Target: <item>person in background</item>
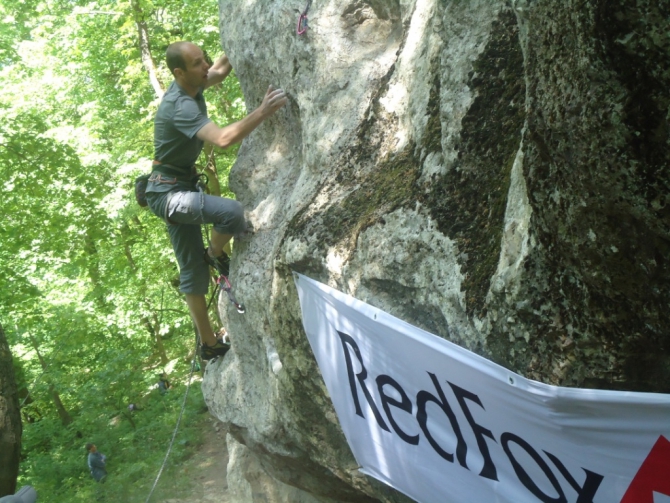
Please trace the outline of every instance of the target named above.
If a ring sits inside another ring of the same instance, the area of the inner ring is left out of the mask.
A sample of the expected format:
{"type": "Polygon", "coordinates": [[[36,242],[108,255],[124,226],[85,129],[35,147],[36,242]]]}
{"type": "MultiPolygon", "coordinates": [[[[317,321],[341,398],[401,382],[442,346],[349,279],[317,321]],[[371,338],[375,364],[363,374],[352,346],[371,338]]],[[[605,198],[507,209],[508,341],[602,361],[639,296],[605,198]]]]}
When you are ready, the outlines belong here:
{"type": "Polygon", "coordinates": [[[95,444],[87,443],[86,445],[86,449],[88,453],[88,458],[87,462],[92,477],[98,482],[104,482],[107,476],[106,465],[106,456],[103,454],[98,452],[95,444]]]}
{"type": "Polygon", "coordinates": [[[160,375],[158,385],[159,392],[161,395],[165,395],[171,386],[169,382],[165,373],[164,373],[160,375]]]}

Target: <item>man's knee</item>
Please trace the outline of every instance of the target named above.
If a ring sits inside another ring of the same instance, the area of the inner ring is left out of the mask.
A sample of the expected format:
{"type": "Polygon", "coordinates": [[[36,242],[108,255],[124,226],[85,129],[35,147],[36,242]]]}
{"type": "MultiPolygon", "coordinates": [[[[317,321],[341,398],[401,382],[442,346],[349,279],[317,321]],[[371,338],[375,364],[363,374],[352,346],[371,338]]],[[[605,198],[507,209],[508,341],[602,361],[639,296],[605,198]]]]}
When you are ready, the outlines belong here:
{"type": "Polygon", "coordinates": [[[244,213],[244,208],[239,202],[235,201],[235,208],[233,214],[233,223],[236,230],[233,234],[243,231],[246,226],[246,223],[244,213]]]}
{"type": "Polygon", "coordinates": [[[235,235],[244,232],[246,228],[246,222],[244,216],[244,208],[240,203],[234,200],[224,200],[226,203],[221,205],[217,214],[217,221],[214,225],[215,230],[220,233],[223,234],[235,235]]]}

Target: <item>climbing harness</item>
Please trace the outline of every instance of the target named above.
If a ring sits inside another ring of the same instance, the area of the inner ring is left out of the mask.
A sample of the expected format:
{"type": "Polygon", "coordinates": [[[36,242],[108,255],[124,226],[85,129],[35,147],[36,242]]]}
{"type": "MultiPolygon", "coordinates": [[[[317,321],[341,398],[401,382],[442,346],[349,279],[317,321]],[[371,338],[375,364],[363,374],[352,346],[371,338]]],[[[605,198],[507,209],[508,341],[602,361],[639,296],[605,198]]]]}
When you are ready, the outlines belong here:
{"type": "Polygon", "coordinates": [[[311,5],[312,0],[307,0],[305,8],[300,15],[299,18],[296,31],[298,35],[302,35],[307,31],[308,27],[308,18],[307,14],[309,9],[311,5]]]}

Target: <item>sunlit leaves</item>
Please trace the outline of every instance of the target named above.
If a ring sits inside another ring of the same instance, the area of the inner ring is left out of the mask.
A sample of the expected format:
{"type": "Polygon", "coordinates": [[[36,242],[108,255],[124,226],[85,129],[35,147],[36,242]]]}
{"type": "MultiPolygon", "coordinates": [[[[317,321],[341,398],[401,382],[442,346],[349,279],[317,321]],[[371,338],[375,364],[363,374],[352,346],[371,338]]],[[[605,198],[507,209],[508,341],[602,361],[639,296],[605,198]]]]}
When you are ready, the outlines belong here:
{"type": "MultiPolygon", "coordinates": [[[[156,333],[163,338],[170,358],[181,357],[193,349],[193,328],[176,286],[177,268],[162,222],[133,203],[132,178],[148,169],[153,149],[153,116],[159,103],[140,58],[137,21],[146,23],[160,78],[166,86],[172,80],[162,60],[166,45],[181,38],[195,41],[214,57],[219,54],[218,9],[214,1],[157,0],[136,2],[113,0],[0,0],[0,78],[4,84],[0,99],[0,251],[0,317],[15,351],[20,351],[21,378],[32,394],[24,412],[33,422],[24,430],[24,472],[38,478],[49,460],[58,457],[61,462],[46,479],[33,479],[57,491],[74,490],[87,480],[75,472],[73,430],[59,431],[49,386],[53,386],[74,418],[74,429],[105,429],[111,417],[119,417],[127,401],[146,398],[161,366],[156,349],[156,333]],[[30,341],[35,340],[48,368],[44,370],[30,341]]],[[[243,117],[243,97],[233,77],[206,95],[212,118],[221,125],[243,117]]],[[[217,154],[217,163],[224,187],[236,148],[217,154]]],[[[115,442],[133,438],[132,431],[126,430],[115,442]]],[[[58,501],[80,501],[63,493],[58,501]]]]}

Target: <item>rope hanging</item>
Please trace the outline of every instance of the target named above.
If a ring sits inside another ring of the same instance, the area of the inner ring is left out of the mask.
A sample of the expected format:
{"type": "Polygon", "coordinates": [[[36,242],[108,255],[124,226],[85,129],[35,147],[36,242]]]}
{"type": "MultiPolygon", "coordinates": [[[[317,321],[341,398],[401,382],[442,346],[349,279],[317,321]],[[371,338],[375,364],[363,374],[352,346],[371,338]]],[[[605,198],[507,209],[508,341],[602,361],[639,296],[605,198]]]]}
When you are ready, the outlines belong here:
{"type": "Polygon", "coordinates": [[[181,422],[190,388],[195,367],[197,355],[197,345],[191,365],[191,369],[180,413],[167,451],[162,465],[158,473],[145,503],[148,503],[156,487],[166,465],[178,431],[181,422]]]}

